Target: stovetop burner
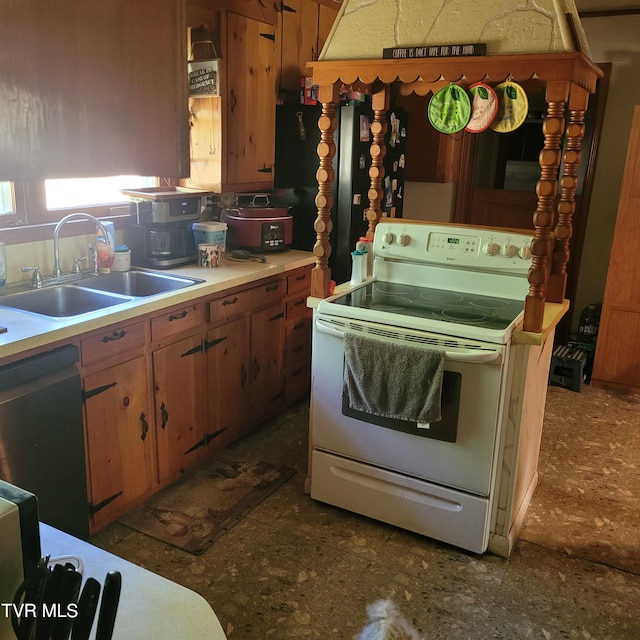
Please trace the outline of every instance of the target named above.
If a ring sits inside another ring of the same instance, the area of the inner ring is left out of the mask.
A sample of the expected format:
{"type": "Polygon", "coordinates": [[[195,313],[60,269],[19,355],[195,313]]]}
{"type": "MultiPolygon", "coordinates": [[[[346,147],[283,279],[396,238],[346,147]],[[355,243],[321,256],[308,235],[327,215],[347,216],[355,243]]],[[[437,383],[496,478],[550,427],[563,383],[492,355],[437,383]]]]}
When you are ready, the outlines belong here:
{"type": "Polygon", "coordinates": [[[436,320],[496,330],[506,329],[523,310],[524,304],[522,300],[513,300],[465,292],[461,292],[382,281],[374,281],[334,300],[334,304],[436,320]]]}

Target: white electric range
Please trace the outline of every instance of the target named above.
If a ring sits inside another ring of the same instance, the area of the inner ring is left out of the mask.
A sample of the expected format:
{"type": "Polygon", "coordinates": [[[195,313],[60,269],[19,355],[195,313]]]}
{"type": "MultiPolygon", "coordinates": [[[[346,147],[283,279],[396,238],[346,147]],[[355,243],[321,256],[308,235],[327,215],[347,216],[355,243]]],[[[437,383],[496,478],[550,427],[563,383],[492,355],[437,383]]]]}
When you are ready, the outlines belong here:
{"type": "Polygon", "coordinates": [[[384,219],[377,225],[373,246],[374,255],[373,278],[320,302],[314,315],[310,433],[310,487],[311,497],[481,554],[487,548],[496,476],[499,436],[508,375],[511,334],[522,318],[528,286],[527,275],[531,260],[531,234],[484,228],[384,219]],[[353,385],[353,363],[346,363],[345,344],[354,336],[367,337],[370,360],[358,360],[363,388],[372,379],[386,391],[398,388],[397,378],[403,378],[398,397],[405,393],[408,406],[424,389],[415,387],[416,363],[422,362],[426,350],[443,360],[438,420],[426,422],[353,406],[346,383],[347,368],[353,385]]]}

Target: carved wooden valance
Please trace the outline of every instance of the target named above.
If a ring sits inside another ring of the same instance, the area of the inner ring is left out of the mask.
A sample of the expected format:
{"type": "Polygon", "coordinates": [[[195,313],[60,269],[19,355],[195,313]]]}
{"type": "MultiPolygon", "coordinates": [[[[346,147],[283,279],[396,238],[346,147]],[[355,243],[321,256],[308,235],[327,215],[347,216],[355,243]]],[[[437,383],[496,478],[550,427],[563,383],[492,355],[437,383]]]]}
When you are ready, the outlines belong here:
{"type": "Polygon", "coordinates": [[[464,87],[480,81],[493,84],[511,80],[522,84],[525,88],[536,85],[544,88],[547,110],[543,123],[544,145],[539,156],[541,174],[536,189],[538,204],[532,216],[534,232],[532,264],[529,273],[529,292],[525,301],[524,331],[541,331],[545,302],[562,302],[565,293],[572,223],[581,154],[580,150],[585,128],[584,121],[589,94],[594,93],[602,71],[582,53],[523,54],[525,55],[444,58],[322,61],[310,63],[322,110],[319,122],[321,140],[318,146],[319,161],[316,231],[317,239],[314,249],[316,265],[312,273],[311,296],[326,297],[330,294],[331,275],[327,261],[331,251],[329,238],[332,228],[331,210],[333,206],[331,187],[335,178],[332,165],[336,150],[333,136],[336,126],[336,107],[341,86],[371,95],[373,112],[369,204],[366,214],[369,222],[368,235],[372,235],[381,216],[382,183],[384,178],[383,160],[385,153],[386,112],[389,108],[391,85],[404,95],[412,94],[425,95],[453,81],[464,87]],[[563,173],[558,175],[562,161],[563,173]]]}

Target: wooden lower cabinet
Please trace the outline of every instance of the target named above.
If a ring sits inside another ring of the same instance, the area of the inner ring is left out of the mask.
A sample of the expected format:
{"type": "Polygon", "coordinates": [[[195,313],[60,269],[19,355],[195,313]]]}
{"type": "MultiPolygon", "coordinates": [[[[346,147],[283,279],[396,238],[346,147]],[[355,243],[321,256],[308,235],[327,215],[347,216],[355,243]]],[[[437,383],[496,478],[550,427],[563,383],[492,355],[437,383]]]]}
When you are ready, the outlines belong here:
{"type": "Polygon", "coordinates": [[[157,434],[158,466],[158,476],[161,483],[179,475],[183,470],[201,460],[205,456],[206,434],[205,414],[206,392],[205,378],[206,372],[201,334],[197,333],[155,350],[152,354],[155,413],[155,422],[157,434]]]}
{"type": "Polygon", "coordinates": [[[250,429],[249,410],[249,317],[241,317],[208,331],[205,345],[207,362],[209,431],[210,435],[209,444],[210,449],[219,449],[223,448],[246,433],[250,429]]]}
{"type": "Polygon", "coordinates": [[[251,350],[250,379],[250,419],[254,424],[258,424],[266,419],[275,415],[284,408],[283,386],[284,382],[284,356],[283,352],[284,336],[284,317],[283,303],[279,302],[264,309],[251,314],[250,323],[251,336],[250,341],[251,350]]]}
{"type": "Polygon", "coordinates": [[[311,311],[306,306],[311,268],[294,270],[287,278],[269,278],[251,287],[231,289],[207,300],[202,300],[91,333],[80,340],[85,404],[85,426],[92,530],[96,531],[215,451],[223,449],[308,393],[309,381],[311,311]],[[209,317],[203,315],[205,306],[209,317]]]}
{"type": "Polygon", "coordinates": [[[89,463],[90,510],[93,526],[99,528],[111,521],[127,507],[152,489],[156,483],[155,436],[153,429],[153,412],[149,391],[146,358],[142,356],[93,374],[84,378],[85,406],[86,444],[89,463]]]}

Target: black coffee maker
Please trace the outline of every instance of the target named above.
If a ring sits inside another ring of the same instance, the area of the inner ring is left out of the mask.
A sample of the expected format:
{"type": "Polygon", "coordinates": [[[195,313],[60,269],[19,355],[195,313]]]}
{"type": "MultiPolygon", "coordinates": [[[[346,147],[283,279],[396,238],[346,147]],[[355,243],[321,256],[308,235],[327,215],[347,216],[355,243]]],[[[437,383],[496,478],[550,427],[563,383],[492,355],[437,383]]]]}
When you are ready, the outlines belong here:
{"type": "Polygon", "coordinates": [[[200,219],[201,210],[210,192],[180,189],[153,188],[136,190],[122,190],[125,194],[130,196],[130,214],[131,226],[126,240],[131,250],[131,262],[133,266],[161,269],[167,269],[196,262],[197,255],[192,224],[200,219]]]}

